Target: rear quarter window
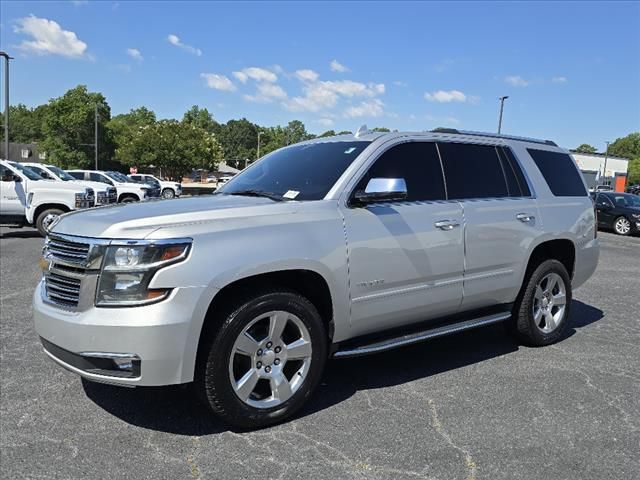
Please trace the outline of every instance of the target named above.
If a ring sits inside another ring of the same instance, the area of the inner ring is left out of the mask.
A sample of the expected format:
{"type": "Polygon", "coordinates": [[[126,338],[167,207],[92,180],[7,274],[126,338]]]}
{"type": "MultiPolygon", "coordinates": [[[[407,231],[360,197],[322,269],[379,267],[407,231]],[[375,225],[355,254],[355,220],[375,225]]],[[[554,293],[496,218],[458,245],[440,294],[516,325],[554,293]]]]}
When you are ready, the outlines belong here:
{"type": "Polygon", "coordinates": [[[527,149],[546,181],[553,195],[560,197],[583,196],[587,196],[587,192],[585,188],[581,174],[576,167],[571,157],[565,153],[533,149],[527,149]]]}

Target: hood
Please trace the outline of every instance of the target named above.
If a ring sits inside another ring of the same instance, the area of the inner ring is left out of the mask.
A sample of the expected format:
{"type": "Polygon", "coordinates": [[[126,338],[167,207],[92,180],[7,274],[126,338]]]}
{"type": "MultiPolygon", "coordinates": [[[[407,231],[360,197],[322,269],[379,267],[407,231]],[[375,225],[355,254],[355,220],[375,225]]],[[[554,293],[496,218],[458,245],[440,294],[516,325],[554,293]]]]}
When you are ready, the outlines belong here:
{"type": "Polygon", "coordinates": [[[53,180],[28,180],[28,191],[30,192],[34,190],[47,190],[51,191],[53,190],[57,191],[64,190],[71,191],[75,193],[84,193],[84,192],[88,186],[77,184],[74,182],[65,182],[53,180]]]}
{"type": "Polygon", "coordinates": [[[104,183],[91,181],[77,180],[72,181],[68,181],[69,184],[74,184],[78,186],[92,188],[96,192],[101,191],[105,191],[109,188],[116,188],[104,183]]]}
{"type": "Polygon", "coordinates": [[[95,208],[88,210],[71,212],[62,216],[52,230],[56,233],[97,238],[140,239],[144,238],[159,228],[196,223],[212,222],[232,218],[246,218],[249,222],[251,217],[294,213],[299,207],[299,202],[276,202],[266,198],[219,195],[197,197],[124,204],[95,208]]]}

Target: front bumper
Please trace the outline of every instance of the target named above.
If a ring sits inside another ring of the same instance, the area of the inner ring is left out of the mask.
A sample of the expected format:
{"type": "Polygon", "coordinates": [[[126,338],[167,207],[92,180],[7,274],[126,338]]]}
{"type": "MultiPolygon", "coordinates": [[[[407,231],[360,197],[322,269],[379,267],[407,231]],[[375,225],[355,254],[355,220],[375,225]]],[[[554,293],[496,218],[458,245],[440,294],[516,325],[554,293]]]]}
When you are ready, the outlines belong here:
{"type": "Polygon", "coordinates": [[[43,302],[43,281],[36,288],[33,299],[35,329],[43,341],[45,353],[61,366],[90,380],[127,386],[158,386],[192,382],[202,318],[198,306],[205,287],[176,288],[166,300],[152,305],[128,308],[100,308],[92,307],[83,311],[68,311],[43,302]],[[126,358],[139,363],[119,371],[105,359],[126,358]]]}

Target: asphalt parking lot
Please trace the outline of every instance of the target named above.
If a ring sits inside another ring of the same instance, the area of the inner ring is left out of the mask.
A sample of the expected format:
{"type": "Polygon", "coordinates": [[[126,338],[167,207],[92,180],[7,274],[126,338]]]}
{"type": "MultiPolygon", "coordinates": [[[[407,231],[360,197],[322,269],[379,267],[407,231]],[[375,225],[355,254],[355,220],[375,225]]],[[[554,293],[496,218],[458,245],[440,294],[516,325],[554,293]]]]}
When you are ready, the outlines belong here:
{"type": "Polygon", "coordinates": [[[31,295],[40,275],[37,264],[42,242],[33,231],[0,229],[0,412],[1,478],[71,478],[316,479],[413,479],[640,479],[640,239],[601,233],[601,260],[595,276],[574,294],[571,331],[558,345],[536,349],[517,346],[498,325],[371,357],[330,362],[325,377],[313,400],[293,422],[249,434],[230,431],[209,417],[184,388],[126,389],[84,382],[46,360],[32,324],[31,295]]]}

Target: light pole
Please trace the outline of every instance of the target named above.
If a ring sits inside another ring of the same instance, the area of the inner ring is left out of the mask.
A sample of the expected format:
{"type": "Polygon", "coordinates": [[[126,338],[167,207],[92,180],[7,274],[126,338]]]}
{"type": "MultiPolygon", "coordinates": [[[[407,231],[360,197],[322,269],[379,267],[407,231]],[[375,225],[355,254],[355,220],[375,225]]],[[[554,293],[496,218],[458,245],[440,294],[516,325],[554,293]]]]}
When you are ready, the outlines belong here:
{"type": "Polygon", "coordinates": [[[261,158],[260,157],[260,140],[263,133],[264,132],[258,131],[258,135],[257,152],[257,159],[261,158]]]}
{"type": "Polygon", "coordinates": [[[605,180],[606,176],[606,171],[608,156],[608,151],[610,142],[608,141],[606,141],[606,147],[603,173],[602,178],[602,184],[604,185],[605,180]]]}
{"type": "Polygon", "coordinates": [[[5,160],[9,160],[9,60],[14,59],[11,57],[4,51],[0,51],[0,56],[5,57],[5,100],[4,123],[4,146],[5,160]]]}
{"type": "Polygon", "coordinates": [[[501,132],[502,121],[503,115],[504,101],[510,97],[508,96],[501,96],[503,97],[499,97],[500,103],[500,110],[499,117],[498,132],[496,133],[500,134],[501,132]]]}

